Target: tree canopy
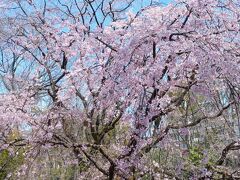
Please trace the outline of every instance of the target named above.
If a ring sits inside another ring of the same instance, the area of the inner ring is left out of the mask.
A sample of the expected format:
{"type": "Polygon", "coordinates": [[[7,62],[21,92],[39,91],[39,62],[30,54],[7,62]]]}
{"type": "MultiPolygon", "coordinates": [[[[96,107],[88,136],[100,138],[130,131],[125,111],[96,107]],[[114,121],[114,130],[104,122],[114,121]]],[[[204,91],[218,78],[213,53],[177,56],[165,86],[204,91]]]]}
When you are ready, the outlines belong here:
{"type": "Polygon", "coordinates": [[[177,0],[167,4],[151,1],[129,0],[27,0],[13,0],[0,3],[1,13],[0,47],[1,52],[0,63],[1,91],[0,98],[0,177],[31,179],[35,177],[46,179],[164,179],[240,179],[239,149],[240,123],[239,115],[240,83],[240,3],[236,0],[177,0]],[[3,171],[2,164],[9,157],[14,158],[9,166],[16,170],[3,171]],[[19,160],[19,167],[14,164],[19,160]]]}

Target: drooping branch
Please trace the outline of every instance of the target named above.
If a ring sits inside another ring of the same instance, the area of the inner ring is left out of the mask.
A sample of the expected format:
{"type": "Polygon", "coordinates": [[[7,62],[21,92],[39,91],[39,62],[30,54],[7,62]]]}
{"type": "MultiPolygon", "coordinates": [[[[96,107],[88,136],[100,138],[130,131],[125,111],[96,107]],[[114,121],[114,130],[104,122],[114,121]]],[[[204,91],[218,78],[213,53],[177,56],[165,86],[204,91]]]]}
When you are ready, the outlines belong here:
{"type": "Polygon", "coordinates": [[[237,141],[233,141],[233,142],[229,144],[223,149],[221,153],[221,157],[217,160],[216,165],[222,165],[224,162],[227,156],[230,151],[239,150],[240,150],[240,145],[237,141]]]}
{"type": "Polygon", "coordinates": [[[117,52],[117,50],[111,45],[103,41],[101,38],[98,37],[94,38],[103,44],[107,47],[111,49],[113,51],[117,52]]]}
{"type": "Polygon", "coordinates": [[[161,132],[159,137],[154,141],[150,144],[146,146],[141,150],[146,153],[150,151],[156,144],[163,140],[166,135],[168,134],[171,129],[176,129],[174,130],[178,129],[187,128],[195,126],[204,120],[209,119],[214,119],[221,116],[226,109],[228,109],[233,102],[230,102],[230,103],[222,108],[219,112],[212,116],[204,116],[199,118],[195,121],[185,125],[181,124],[177,125],[170,125],[172,124],[167,125],[165,129],[161,132]]]}

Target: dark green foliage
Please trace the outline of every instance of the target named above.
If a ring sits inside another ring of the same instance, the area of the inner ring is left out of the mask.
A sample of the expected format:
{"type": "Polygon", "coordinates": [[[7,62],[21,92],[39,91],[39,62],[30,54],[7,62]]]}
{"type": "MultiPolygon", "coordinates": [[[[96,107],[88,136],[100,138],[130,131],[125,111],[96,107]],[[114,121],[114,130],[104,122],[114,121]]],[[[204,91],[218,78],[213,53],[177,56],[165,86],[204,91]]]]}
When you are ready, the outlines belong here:
{"type": "Polygon", "coordinates": [[[14,173],[16,169],[24,163],[24,149],[19,149],[17,150],[16,150],[15,154],[12,155],[8,150],[3,150],[0,154],[0,180],[2,180],[6,178],[9,173],[14,173]]]}

